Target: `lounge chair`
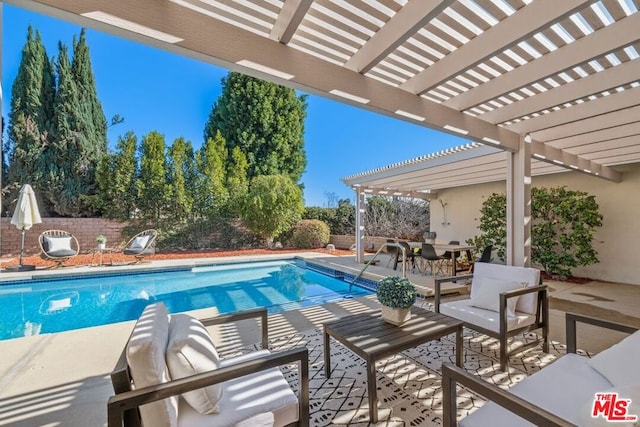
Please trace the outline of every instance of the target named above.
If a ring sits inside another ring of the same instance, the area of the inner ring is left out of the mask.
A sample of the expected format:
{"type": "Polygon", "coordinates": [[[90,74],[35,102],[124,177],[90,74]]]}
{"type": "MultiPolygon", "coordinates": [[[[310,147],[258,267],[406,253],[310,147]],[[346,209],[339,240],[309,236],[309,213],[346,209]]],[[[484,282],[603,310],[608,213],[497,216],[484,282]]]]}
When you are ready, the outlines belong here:
{"type": "Polygon", "coordinates": [[[41,249],[41,257],[46,260],[50,260],[56,263],[55,268],[63,266],[64,262],[71,258],[79,254],[79,243],[73,234],[62,230],[47,230],[40,234],[38,241],[41,249]]]}
{"type": "Polygon", "coordinates": [[[473,275],[465,275],[450,277],[436,278],[434,283],[435,289],[435,311],[463,321],[466,327],[498,339],[500,344],[500,370],[505,371],[510,353],[508,346],[508,339],[529,331],[541,330],[542,338],[514,348],[511,352],[519,352],[542,342],[542,350],[548,353],[549,309],[547,285],[540,285],[540,271],[533,268],[510,266],[487,263],[475,263],[473,275]],[[464,281],[472,278],[470,299],[465,299],[441,303],[441,283],[456,280],[464,281]]]}
{"type": "Polygon", "coordinates": [[[135,235],[128,241],[123,250],[123,254],[133,256],[136,258],[135,264],[141,263],[145,257],[156,254],[155,253],[156,242],[158,233],[155,229],[147,229],[135,235]]]}
{"type": "Polygon", "coordinates": [[[248,427],[267,426],[292,426],[307,427],[309,423],[309,386],[308,351],[305,346],[274,353],[267,351],[268,340],[267,311],[263,308],[218,316],[200,321],[184,313],[168,315],[163,303],[155,303],[147,306],[138,320],[111,376],[115,395],[108,400],[108,427],[117,427],[146,426],[206,426],[223,425],[248,427]],[[261,318],[263,350],[221,360],[205,327],[216,324],[222,325],[249,318],[261,318]],[[298,364],[297,397],[278,367],[292,364],[298,364]]]}

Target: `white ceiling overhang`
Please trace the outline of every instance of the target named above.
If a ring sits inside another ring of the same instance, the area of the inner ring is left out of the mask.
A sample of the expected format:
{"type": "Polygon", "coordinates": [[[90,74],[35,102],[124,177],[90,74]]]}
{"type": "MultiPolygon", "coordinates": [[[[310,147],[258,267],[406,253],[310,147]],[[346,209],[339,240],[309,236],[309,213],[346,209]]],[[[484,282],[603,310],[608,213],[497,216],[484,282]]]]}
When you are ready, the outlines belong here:
{"type": "MultiPolygon", "coordinates": [[[[466,138],[482,144],[443,157],[462,160],[467,166],[435,165],[442,156],[411,163],[431,170],[430,185],[420,184],[421,174],[417,169],[395,183],[373,179],[374,173],[365,173],[343,180],[350,185],[367,185],[384,192],[396,185],[395,191],[420,192],[443,188],[446,179],[450,186],[505,176],[504,155],[500,150],[516,151],[525,133],[532,137],[533,174],[576,170],[616,182],[622,179],[616,166],[640,161],[640,54],[640,18],[638,0],[279,0],[8,0],[10,4],[48,14],[232,69],[466,138]]],[[[425,152],[434,151],[425,140],[425,152]]],[[[396,164],[383,172],[401,169],[396,164]]]]}

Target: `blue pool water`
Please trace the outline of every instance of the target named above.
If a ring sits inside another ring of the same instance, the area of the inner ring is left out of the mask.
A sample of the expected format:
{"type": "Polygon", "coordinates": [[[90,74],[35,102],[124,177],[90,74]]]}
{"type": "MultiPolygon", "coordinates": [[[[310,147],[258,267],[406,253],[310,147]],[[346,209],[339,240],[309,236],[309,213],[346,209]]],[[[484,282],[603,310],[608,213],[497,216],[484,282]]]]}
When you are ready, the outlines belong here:
{"type": "Polygon", "coordinates": [[[270,313],[279,312],[346,298],[371,294],[370,290],[357,286],[351,286],[340,278],[336,278],[304,268],[304,261],[290,260],[208,266],[169,271],[118,275],[108,275],[42,280],[38,281],[4,282],[0,284],[0,339],[6,339],[82,328],[136,319],[147,304],[157,301],[163,301],[171,313],[215,306],[221,314],[258,307],[267,307],[270,313]]]}

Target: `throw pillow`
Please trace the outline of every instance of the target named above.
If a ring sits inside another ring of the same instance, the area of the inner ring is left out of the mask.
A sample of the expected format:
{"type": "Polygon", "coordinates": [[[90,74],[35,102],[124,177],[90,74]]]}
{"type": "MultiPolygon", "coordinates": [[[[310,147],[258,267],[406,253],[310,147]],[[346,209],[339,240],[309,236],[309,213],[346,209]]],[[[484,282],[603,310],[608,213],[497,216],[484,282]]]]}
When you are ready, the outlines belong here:
{"type": "Polygon", "coordinates": [[[619,386],[631,383],[640,384],[640,369],[635,369],[640,359],[640,330],[630,335],[618,343],[607,349],[597,354],[587,362],[615,386],[619,386]]]}
{"type": "MultiPolygon", "coordinates": [[[[629,384],[600,391],[596,394],[604,395],[600,399],[604,399],[613,393],[617,393],[617,402],[624,400],[631,400],[625,405],[626,411],[626,416],[637,416],[636,421],[619,421],[613,422],[608,420],[605,414],[601,410],[596,411],[596,416],[593,415],[594,411],[594,404],[597,397],[595,395],[593,400],[586,402],[582,409],[578,414],[578,425],[586,427],[612,426],[621,427],[632,427],[640,425],[640,382],[633,384],[629,384]]],[[[625,410],[620,408],[615,409],[621,412],[625,410]]],[[[618,415],[623,416],[620,412],[618,415]]]]}
{"type": "MultiPolygon", "coordinates": [[[[220,359],[208,332],[200,321],[186,314],[176,314],[171,316],[169,339],[166,357],[170,374],[173,379],[177,379],[214,370],[220,367],[220,359]]],[[[217,404],[222,394],[222,384],[217,384],[182,394],[183,398],[198,412],[202,414],[210,414],[217,413],[217,404]]]]}
{"type": "MultiPolygon", "coordinates": [[[[492,311],[499,312],[500,308],[500,299],[499,295],[504,292],[522,288],[524,286],[521,282],[511,281],[504,279],[500,279],[484,277],[480,277],[474,282],[473,287],[477,287],[475,293],[472,288],[471,299],[471,305],[475,307],[481,308],[492,311]]],[[[507,316],[515,317],[515,308],[517,303],[518,297],[514,297],[507,299],[507,316]]]]}
{"type": "MultiPolygon", "coordinates": [[[[169,375],[165,361],[165,354],[169,333],[169,322],[167,308],[161,303],[155,303],[147,306],[136,323],[129,341],[126,354],[132,377],[137,389],[170,381],[169,375]]],[[[177,427],[178,396],[172,397],[140,406],[141,417],[145,426],[164,427],[177,427]]]]}
{"type": "Polygon", "coordinates": [[[44,236],[45,248],[47,252],[54,252],[64,250],[71,251],[71,237],[58,237],[44,236]]]}
{"type": "Polygon", "coordinates": [[[151,236],[147,235],[148,236],[143,236],[135,237],[130,247],[132,249],[142,249],[146,247],[148,241],[151,236]]]}

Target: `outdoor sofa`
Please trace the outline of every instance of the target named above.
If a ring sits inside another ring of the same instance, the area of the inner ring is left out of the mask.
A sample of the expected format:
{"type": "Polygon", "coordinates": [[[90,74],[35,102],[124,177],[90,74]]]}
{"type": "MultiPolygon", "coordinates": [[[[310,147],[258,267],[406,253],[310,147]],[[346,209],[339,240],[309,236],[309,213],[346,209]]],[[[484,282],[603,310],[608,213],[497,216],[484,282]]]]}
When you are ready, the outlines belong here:
{"type": "Polygon", "coordinates": [[[637,421],[619,419],[614,421],[608,418],[608,414],[614,418],[640,416],[640,370],[637,365],[640,358],[640,331],[634,327],[573,314],[566,313],[567,354],[527,378],[507,391],[476,377],[462,369],[450,364],[442,364],[443,410],[444,425],[469,427],[480,426],[508,427],[531,426],[630,426],[640,425],[637,421]],[[576,322],[586,323],[631,334],[622,341],[590,358],[576,354],[576,322]],[[491,401],[456,423],[457,383],[491,401]],[[619,406],[608,409],[608,405],[613,405],[611,393],[618,393],[615,400],[619,406]],[[600,394],[599,403],[595,406],[596,394],[600,394]],[[619,402],[630,399],[627,405],[619,402]]]}
{"type": "Polygon", "coordinates": [[[147,306],[139,318],[111,376],[115,394],[107,403],[108,427],[136,426],[155,427],[175,427],[224,426],[247,427],[274,426],[296,426],[307,427],[309,423],[309,386],[308,351],[304,346],[272,354],[267,350],[268,342],[267,311],[263,308],[218,316],[200,321],[183,313],[169,315],[163,303],[155,303],[147,306]],[[256,317],[260,319],[263,350],[221,360],[205,327],[217,324],[223,324],[256,317]],[[298,364],[297,397],[278,367],[298,364]]]}

